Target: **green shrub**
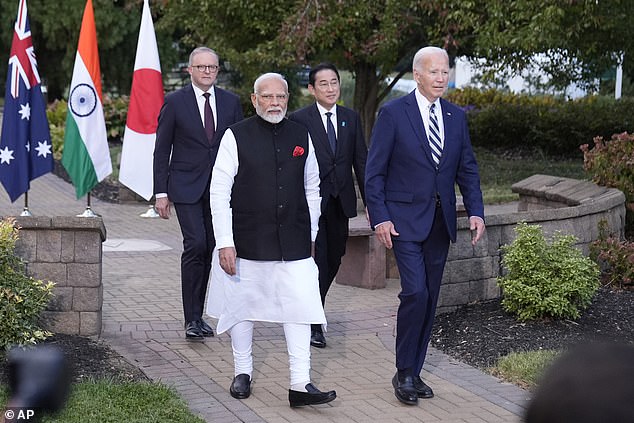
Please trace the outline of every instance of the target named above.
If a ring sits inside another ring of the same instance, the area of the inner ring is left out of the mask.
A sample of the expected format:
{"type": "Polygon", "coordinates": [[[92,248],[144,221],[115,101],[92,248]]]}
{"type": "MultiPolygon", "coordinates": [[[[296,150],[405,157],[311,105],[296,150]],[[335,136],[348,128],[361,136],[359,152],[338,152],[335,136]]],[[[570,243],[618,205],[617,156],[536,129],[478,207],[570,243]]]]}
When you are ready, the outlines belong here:
{"type": "Polygon", "coordinates": [[[463,107],[467,112],[472,142],[476,146],[491,148],[539,150],[548,155],[573,157],[580,156],[578,146],[589,142],[596,136],[608,137],[615,133],[626,131],[634,132],[634,98],[624,98],[617,100],[609,97],[591,96],[575,100],[568,100],[551,96],[534,96],[523,94],[515,94],[491,89],[482,91],[471,88],[460,90],[454,90],[447,95],[448,99],[463,107]]]}
{"type": "Polygon", "coordinates": [[[590,257],[600,265],[603,271],[603,280],[606,285],[622,288],[634,286],[634,242],[626,241],[621,241],[619,237],[608,234],[607,222],[604,220],[599,221],[599,239],[593,242],[590,246],[590,257]]]}
{"type": "Polygon", "coordinates": [[[605,142],[602,136],[594,137],[594,146],[591,150],[587,143],[580,147],[584,157],[584,169],[592,178],[593,182],[603,186],[616,188],[622,191],[626,198],[626,230],[628,234],[634,232],[634,136],[625,132],[612,135],[611,140],[605,142]]]}
{"type": "Polygon", "coordinates": [[[503,253],[502,264],[509,272],[505,275],[498,278],[498,283],[503,291],[502,305],[506,311],[515,315],[522,321],[544,318],[575,319],[580,316],[580,310],[587,307],[599,286],[599,270],[597,264],[585,256],[573,246],[576,241],[575,236],[555,233],[549,246],[539,225],[529,225],[524,222],[519,222],[515,229],[517,236],[513,243],[501,247],[503,253]]]}
{"type": "Polygon", "coordinates": [[[47,108],[47,117],[49,124],[53,148],[53,155],[55,159],[60,160],[63,152],[65,126],[66,122],[67,106],[67,102],[64,100],[55,100],[54,102],[49,104],[47,108]]]}
{"type": "Polygon", "coordinates": [[[120,95],[120,96],[104,95],[103,107],[108,136],[109,141],[122,141],[125,128],[129,103],[129,96],[120,95]]]}
{"type": "Polygon", "coordinates": [[[50,332],[40,329],[37,321],[40,314],[46,306],[52,294],[54,283],[34,279],[25,274],[24,262],[15,253],[15,244],[18,238],[18,230],[13,219],[0,220],[0,347],[5,348],[15,345],[31,345],[52,335],[50,332]]]}

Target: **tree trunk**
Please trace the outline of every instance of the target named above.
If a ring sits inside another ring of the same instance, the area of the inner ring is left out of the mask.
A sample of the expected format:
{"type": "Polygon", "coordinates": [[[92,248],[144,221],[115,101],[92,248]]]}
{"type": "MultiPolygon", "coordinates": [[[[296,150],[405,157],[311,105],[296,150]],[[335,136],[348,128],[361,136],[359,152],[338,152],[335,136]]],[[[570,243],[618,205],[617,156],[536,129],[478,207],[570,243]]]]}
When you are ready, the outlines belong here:
{"type": "Polygon", "coordinates": [[[360,115],[362,125],[367,144],[369,145],[371,131],[375,121],[378,103],[379,78],[376,65],[362,62],[354,65],[355,81],[354,102],[353,107],[360,115]]]}

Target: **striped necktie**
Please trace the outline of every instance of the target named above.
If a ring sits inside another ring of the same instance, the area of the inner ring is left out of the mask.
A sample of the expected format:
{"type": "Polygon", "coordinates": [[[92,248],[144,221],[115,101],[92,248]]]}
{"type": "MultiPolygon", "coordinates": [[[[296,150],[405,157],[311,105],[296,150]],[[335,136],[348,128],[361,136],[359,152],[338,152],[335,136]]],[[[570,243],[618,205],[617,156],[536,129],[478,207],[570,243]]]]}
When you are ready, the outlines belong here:
{"type": "Polygon", "coordinates": [[[429,126],[429,135],[428,137],[433,159],[437,167],[441,159],[442,154],[442,144],[441,140],[439,127],[437,118],[435,112],[435,103],[432,103],[430,107],[429,118],[430,123],[429,126]]]}

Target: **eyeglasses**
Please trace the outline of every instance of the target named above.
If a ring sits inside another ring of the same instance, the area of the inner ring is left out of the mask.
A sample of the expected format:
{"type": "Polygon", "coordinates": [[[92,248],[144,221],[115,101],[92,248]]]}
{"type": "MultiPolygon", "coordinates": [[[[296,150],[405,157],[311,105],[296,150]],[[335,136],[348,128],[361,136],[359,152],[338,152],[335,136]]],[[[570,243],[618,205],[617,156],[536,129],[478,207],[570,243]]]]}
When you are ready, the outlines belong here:
{"type": "Polygon", "coordinates": [[[257,95],[262,99],[267,102],[273,101],[274,99],[280,101],[286,101],[289,95],[285,94],[255,94],[257,95]]]}
{"type": "Polygon", "coordinates": [[[218,71],[219,70],[219,66],[217,65],[192,65],[192,67],[197,69],[199,72],[203,72],[208,71],[212,73],[214,73],[218,71]]]}

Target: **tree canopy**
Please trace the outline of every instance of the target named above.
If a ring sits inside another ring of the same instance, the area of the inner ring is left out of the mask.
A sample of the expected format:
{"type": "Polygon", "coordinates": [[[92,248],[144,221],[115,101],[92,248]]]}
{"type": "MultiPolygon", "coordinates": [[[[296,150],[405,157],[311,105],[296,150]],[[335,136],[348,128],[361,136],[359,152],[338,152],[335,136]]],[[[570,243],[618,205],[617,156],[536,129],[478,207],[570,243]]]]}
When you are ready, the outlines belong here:
{"type": "MultiPolygon", "coordinates": [[[[573,81],[588,85],[613,68],[620,58],[624,59],[625,75],[634,73],[634,7],[631,0],[326,0],[282,0],[274,2],[239,0],[156,0],[151,2],[163,73],[179,60],[184,60],[193,47],[205,44],[218,52],[230,76],[233,87],[247,102],[254,78],[262,72],[276,71],[286,75],[293,92],[297,93],[298,83],[293,76],[300,67],[327,60],[355,76],[355,94],[353,107],[361,113],[367,137],[379,104],[389,91],[385,81],[387,76],[396,73],[395,83],[401,75],[410,71],[413,54],[421,46],[434,45],[446,48],[452,60],[457,55],[485,59],[480,65],[489,77],[500,77],[504,71],[517,72],[533,64],[552,76],[553,85],[564,86],[573,81]]],[[[28,5],[39,67],[49,86],[49,99],[63,97],[70,80],[85,0],[68,0],[52,5],[49,0],[29,0],[28,5]]],[[[142,0],[94,0],[100,57],[105,90],[127,93],[130,86],[138,33],[142,0]]],[[[9,52],[18,0],[0,0],[0,51],[9,52]]],[[[7,61],[0,58],[0,88],[6,80],[7,61]]],[[[290,109],[298,105],[293,95],[290,109]]]]}

